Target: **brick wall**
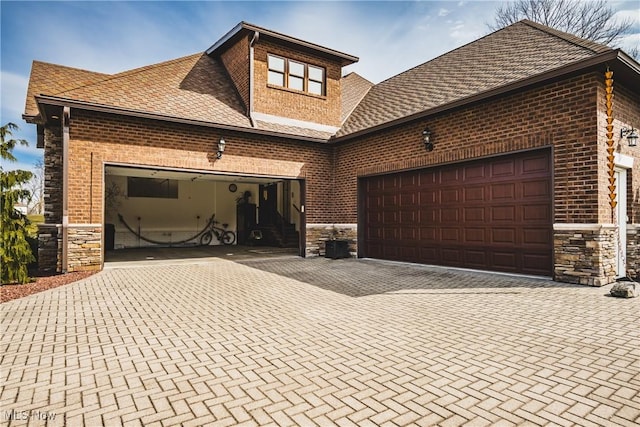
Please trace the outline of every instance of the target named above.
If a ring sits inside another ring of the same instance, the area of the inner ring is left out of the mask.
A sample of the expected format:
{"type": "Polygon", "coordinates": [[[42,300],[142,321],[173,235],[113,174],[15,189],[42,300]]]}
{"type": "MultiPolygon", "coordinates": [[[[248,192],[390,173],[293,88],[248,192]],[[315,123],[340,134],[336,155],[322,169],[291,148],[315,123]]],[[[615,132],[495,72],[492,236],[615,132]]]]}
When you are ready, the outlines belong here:
{"type": "MultiPolygon", "coordinates": [[[[338,144],[334,153],[335,173],[334,202],[335,222],[357,222],[357,177],[426,167],[490,156],[521,150],[553,146],[554,223],[606,224],[611,222],[606,175],[606,149],[602,114],[604,109],[604,85],[602,73],[589,73],[495,99],[489,100],[338,144]],[[424,150],[421,133],[427,126],[430,130],[436,148],[431,153],[424,150]]],[[[600,232],[586,232],[580,227],[572,232],[554,232],[556,280],[595,285],[602,285],[615,280],[615,264],[614,235],[611,230],[599,228],[600,232]]],[[[623,86],[614,84],[614,111],[617,136],[621,126],[640,122],[640,110],[637,96],[623,86]]],[[[628,193],[629,217],[637,221],[640,199],[640,175],[634,171],[628,171],[628,193]]],[[[640,264],[635,247],[636,239],[630,237],[628,247],[628,265],[640,264]]],[[[624,141],[616,151],[635,157],[636,165],[640,164],[638,148],[630,149],[624,141]]]]}
{"type": "Polygon", "coordinates": [[[331,205],[330,170],[330,148],[322,144],[232,132],[223,132],[209,128],[123,117],[99,113],[72,110],[70,134],[69,190],[70,198],[69,211],[70,223],[102,223],[103,164],[112,163],[178,168],[225,173],[306,178],[306,213],[308,222],[331,222],[331,213],[326,207],[331,205]],[[217,142],[222,135],[226,141],[226,149],[222,159],[216,159],[217,142]]]}
{"type": "Polygon", "coordinates": [[[221,54],[221,59],[245,106],[248,111],[249,105],[249,92],[250,88],[249,69],[249,38],[243,37],[228,49],[221,54]]]}
{"type": "Polygon", "coordinates": [[[340,127],[341,101],[340,85],[341,73],[341,66],[339,62],[325,59],[289,49],[268,41],[261,40],[255,44],[254,59],[254,108],[256,112],[274,115],[332,126],[340,127]],[[324,67],[326,74],[326,96],[318,96],[267,85],[267,57],[268,53],[303,62],[312,65],[324,67]]]}
{"type": "Polygon", "coordinates": [[[334,192],[336,222],[352,223],[357,221],[357,177],[463,161],[515,151],[553,145],[555,181],[554,199],[555,222],[577,222],[594,223],[598,221],[598,180],[594,172],[597,167],[596,129],[597,75],[589,74],[470,106],[338,144],[335,153],[336,186],[334,192]],[[425,151],[421,132],[428,127],[436,148],[431,152],[425,151]]]}

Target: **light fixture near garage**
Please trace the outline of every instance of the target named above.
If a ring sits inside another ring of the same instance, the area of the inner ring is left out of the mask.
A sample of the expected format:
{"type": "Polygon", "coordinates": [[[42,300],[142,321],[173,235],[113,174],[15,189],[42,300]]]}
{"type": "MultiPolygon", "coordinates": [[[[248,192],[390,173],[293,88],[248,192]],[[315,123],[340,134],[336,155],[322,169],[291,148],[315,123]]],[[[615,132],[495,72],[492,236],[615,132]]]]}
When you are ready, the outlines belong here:
{"type": "Polygon", "coordinates": [[[222,156],[225,150],[226,143],[224,139],[224,138],[221,137],[218,143],[217,148],[218,149],[216,155],[218,160],[219,159],[222,157],[222,156]]]}
{"type": "Polygon", "coordinates": [[[626,128],[622,128],[620,134],[621,138],[626,136],[628,143],[629,147],[633,147],[637,146],[637,142],[639,137],[638,132],[638,130],[632,127],[628,128],[624,127],[626,128]]]}
{"type": "Polygon", "coordinates": [[[434,147],[434,145],[431,139],[431,131],[427,128],[425,128],[422,132],[424,146],[427,151],[433,151],[434,147]]]}

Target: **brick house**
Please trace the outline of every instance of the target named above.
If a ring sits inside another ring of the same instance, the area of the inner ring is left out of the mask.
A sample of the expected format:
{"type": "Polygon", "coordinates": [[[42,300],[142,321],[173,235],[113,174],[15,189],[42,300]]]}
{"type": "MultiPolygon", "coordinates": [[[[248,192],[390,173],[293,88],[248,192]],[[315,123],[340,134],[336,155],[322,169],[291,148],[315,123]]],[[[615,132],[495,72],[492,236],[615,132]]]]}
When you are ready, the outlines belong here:
{"type": "Polygon", "coordinates": [[[263,230],[275,244],[295,244],[301,256],[322,254],[327,238],[348,239],[352,253],[365,257],[548,276],[563,282],[604,285],[624,276],[638,277],[640,261],[640,149],[633,144],[640,118],[640,65],[623,52],[523,20],[375,85],[353,72],[343,76],[343,67],[358,61],[357,57],[243,22],[239,24],[205,52],[111,75],[34,61],[23,118],[38,126],[38,146],[44,148],[46,223],[40,230],[40,267],[69,271],[102,268],[106,250],[160,244],[180,246],[199,243],[197,236],[212,215],[237,234],[239,243],[247,243],[252,230],[263,230]]]}

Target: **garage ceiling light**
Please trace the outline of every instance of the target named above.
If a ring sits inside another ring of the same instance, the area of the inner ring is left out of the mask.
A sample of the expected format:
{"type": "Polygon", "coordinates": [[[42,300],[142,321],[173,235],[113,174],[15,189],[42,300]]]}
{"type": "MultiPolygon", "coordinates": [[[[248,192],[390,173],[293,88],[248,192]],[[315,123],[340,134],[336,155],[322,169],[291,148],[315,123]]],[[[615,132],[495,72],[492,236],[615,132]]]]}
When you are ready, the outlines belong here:
{"type": "Polygon", "coordinates": [[[637,142],[639,137],[638,132],[638,130],[632,127],[630,128],[622,128],[621,131],[620,136],[622,137],[626,136],[628,141],[628,146],[633,147],[637,146],[637,142]]]}

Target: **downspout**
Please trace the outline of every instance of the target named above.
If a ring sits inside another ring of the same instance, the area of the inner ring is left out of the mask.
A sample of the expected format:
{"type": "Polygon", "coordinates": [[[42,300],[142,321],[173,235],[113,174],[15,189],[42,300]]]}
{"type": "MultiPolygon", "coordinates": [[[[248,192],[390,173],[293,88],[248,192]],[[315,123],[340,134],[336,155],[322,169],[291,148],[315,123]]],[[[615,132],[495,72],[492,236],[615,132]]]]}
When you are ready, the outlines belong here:
{"type": "Polygon", "coordinates": [[[255,128],[256,126],[253,116],[254,106],[254,94],[253,96],[254,88],[254,44],[258,41],[259,37],[259,32],[255,31],[251,41],[250,40],[249,65],[249,117],[251,124],[251,126],[255,128]]]}
{"type": "Polygon", "coordinates": [[[68,185],[69,141],[70,109],[70,107],[64,105],[63,109],[62,122],[62,134],[63,154],[62,158],[63,170],[62,208],[62,257],[61,268],[63,273],[66,273],[68,269],[68,228],[69,224],[68,207],[68,185]]]}

